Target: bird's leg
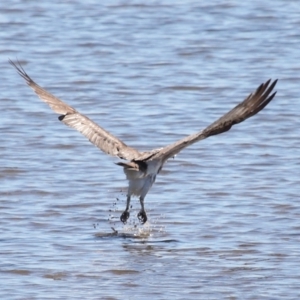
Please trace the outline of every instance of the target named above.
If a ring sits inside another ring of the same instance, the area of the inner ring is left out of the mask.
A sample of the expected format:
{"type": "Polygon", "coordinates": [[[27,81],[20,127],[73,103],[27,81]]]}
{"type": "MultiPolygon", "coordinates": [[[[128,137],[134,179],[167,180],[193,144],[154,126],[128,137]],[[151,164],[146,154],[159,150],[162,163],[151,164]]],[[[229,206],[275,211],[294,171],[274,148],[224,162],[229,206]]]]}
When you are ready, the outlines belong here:
{"type": "Polygon", "coordinates": [[[121,214],[120,219],[125,225],[130,215],[129,210],[130,202],[131,198],[130,195],[127,195],[127,200],[126,207],[125,211],[121,214]]]}
{"type": "Polygon", "coordinates": [[[141,209],[137,216],[141,224],[142,224],[146,223],[147,219],[147,217],[144,207],[144,197],[141,196],[139,199],[140,200],[141,208],[141,209]]]}

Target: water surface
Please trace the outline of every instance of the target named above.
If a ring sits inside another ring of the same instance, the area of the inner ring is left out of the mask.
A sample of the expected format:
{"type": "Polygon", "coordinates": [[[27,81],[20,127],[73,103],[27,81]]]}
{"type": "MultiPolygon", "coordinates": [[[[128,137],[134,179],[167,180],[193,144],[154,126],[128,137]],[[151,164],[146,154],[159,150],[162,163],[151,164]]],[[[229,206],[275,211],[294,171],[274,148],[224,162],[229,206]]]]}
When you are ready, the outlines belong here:
{"type": "Polygon", "coordinates": [[[0,299],[298,299],[300,295],[300,249],[299,161],[300,153],[299,130],[299,60],[299,1],[252,1],[248,3],[215,0],[201,4],[197,1],[110,1],[104,4],[94,1],[15,1],[0,7],[0,59],[1,71],[0,200],[1,215],[0,226],[0,299]],[[37,98],[7,62],[8,58],[18,58],[30,76],[50,91],[132,146],[144,151],[159,147],[202,129],[242,100],[260,84],[270,78],[279,78],[276,98],[264,111],[229,132],[194,145],[167,163],[146,199],[149,221],[145,226],[138,225],[136,216],[140,204],[134,199],[130,222],[125,226],[119,222],[119,216],[125,206],[126,182],[122,170],[113,163],[118,160],[106,156],[77,132],[58,122],[55,114],[37,98]]]}

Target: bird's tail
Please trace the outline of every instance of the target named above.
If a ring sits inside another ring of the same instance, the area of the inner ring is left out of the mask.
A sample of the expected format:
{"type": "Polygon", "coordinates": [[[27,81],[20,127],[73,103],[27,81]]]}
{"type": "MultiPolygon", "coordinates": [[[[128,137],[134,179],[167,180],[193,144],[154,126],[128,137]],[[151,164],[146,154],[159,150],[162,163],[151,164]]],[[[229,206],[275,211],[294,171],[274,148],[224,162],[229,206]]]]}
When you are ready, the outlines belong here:
{"type": "Polygon", "coordinates": [[[115,163],[120,166],[121,166],[125,169],[133,171],[140,171],[140,169],[139,164],[132,161],[133,162],[121,162],[115,163]]]}

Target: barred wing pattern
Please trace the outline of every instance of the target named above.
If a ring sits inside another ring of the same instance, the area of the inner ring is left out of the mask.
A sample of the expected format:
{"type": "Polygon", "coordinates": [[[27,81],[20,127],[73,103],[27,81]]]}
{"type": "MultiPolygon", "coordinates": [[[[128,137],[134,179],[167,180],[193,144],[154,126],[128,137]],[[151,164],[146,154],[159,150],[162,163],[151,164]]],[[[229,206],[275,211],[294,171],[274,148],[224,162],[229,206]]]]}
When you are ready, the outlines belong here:
{"type": "Polygon", "coordinates": [[[128,146],[119,139],[73,108],[54,96],[34,82],[21,66],[20,63],[16,64],[10,60],[9,61],[17,70],[20,75],[24,78],[26,82],[44,102],[48,104],[56,113],[61,114],[59,120],[71,127],[77,130],[81,133],[100,149],[107,154],[131,161],[142,161],[157,160],[163,163],[170,158],[173,157],[185,148],[199,141],[214,135],[220,134],[229,130],[232,126],[241,122],[253,116],[263,109],[275,96],[276,92],[272,92],[277,82],[277,79],[271,83],[271,79],[262,84],[242,102],[209,126],[200,132],[190,135],[174,143],[159,149],[155,149],[148,152],[140,152],[135,149],[128,146]]]}
{"type": "Polygon", "coordinates": [[[25,80],[27,84],[31,87],[41,100],[48,104],[53,111],[61,115],[59,116],[59,120],[71,127],[77,130],[90,140],[92,143],[104,152],[110,155],[119,157],[120,159],[133,160],[144,155],[135,149],[128,146],[119,139],[101,127],[84,115],[75,110],[74,108],[68,105],[35,83],[25,71],[20,64],[16,65],[13,61],[9,60],[10,64],[16,68],[18,72],[25,80]]]}
{"type": "Polygon", "coordinates": [[[231,110],[209,126],[203,130],[195,134],[193,134],[163,148],[150,159],[160,159],[164,161],[174,156],[182,150],[192,144],[209,137],[215,135],[228,131],[232,126],[241,122],[253,116],[263,109],[274,97],[277,92],[271,93],[277,83],[277,79],[271,83],[271,78],[268,81],[260,85],[255,92],[251,93],[245,100],[236,106],[231,110]]]}

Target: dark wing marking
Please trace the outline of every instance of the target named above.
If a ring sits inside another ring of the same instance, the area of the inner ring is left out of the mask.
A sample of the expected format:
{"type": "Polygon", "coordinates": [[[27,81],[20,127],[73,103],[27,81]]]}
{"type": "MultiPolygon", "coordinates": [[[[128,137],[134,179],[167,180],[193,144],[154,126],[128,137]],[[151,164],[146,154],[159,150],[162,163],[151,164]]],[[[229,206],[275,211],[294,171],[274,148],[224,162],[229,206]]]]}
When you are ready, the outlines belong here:
{"type": "Polygon", "coordinates": [[[161,149],[158,153],[151,157],[151,159],[161,159],[165,161],[171,157],[175,156],[178,153],[183,149],[194,143],[209,137],[215,135],[228,131],[234,125],[240,123],[256,114],[264,108],[274,97],[277,92],[271,93],[277,82],[276,80],[270,84],[271,80],[270,78],[268,81],[260,85],[255,92],[251,93],[246,99],[216,121],[202,131],[192,135],[186,137],[180,140],[161,149]]]}
{"type": "Polygon", "coordinates": [[[32,88],[39,98],[49,105],[53,111],[61,115],[59,116],[59,120],[71,127],[77,130],[90,140],[92,143],[104,152],[110,155],[118,157],[122,159],[131,160],[141,156],[142,153],[128,146],[119,139],[98,125],[87,117],[77,111],[73,108],[54,96],[34,82],[22,67],[20,63],[17,64],[10,60],[9,59],[10,64],[15,67],[21,77],[23,77],[28,85],[32,88]]]}

